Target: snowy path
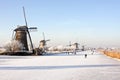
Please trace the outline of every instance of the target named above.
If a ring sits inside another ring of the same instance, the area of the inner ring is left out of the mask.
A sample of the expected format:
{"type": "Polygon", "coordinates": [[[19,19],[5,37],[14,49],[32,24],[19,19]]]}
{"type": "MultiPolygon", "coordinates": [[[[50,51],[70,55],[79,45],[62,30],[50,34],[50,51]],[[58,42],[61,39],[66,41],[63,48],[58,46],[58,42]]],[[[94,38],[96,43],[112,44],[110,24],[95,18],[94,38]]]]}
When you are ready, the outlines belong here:
{"type": "Polygon", "coordinates": [[[71,55],[73,54],[68,55],[64,54],[44,56],[0,56],[0,80],[120,80],[120,61],[112,59],[112,58],[107,57],[104,55],[98,53],[94,53],[93,56],[90,51],[86,51],[86,52],[80,52],[76,55],[71,55]],[[83,55],[87,53],[88,55],[88,57],[86,59],[83,55]]]}

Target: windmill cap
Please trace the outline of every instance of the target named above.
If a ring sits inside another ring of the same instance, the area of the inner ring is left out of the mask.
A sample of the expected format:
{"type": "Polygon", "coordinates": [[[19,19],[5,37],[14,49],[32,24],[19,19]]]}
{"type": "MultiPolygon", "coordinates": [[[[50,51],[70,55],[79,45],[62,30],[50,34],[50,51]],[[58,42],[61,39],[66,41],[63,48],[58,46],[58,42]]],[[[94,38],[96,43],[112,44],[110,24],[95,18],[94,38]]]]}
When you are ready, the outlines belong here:
{"type": "Polygon", "coordinates": [[[28,30],[28,27],[26,26],[21,26],[17,27],[14,31],[23,31],[28,30]]]}

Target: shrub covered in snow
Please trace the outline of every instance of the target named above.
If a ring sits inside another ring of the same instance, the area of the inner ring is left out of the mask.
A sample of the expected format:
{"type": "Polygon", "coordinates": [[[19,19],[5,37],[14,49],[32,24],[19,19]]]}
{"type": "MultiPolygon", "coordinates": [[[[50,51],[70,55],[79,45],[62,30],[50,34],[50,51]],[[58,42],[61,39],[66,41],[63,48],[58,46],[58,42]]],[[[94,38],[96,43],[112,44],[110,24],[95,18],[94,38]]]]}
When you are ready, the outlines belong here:
{"type": "Polygon", "coordinates": [[[20,42],[16,40],[13,40],[11,41],[4,46],[7,52],[8,51],[20,51],[24,49],[23,44],[20,42]]]}

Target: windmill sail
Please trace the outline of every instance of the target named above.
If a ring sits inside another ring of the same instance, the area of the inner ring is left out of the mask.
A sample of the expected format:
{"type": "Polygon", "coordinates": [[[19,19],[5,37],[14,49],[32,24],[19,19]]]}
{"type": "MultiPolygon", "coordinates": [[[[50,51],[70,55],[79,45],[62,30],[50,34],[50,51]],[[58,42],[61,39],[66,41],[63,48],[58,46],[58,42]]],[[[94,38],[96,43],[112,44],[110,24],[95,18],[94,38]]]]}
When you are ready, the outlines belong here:
{"type": "Polygon", "coordinates": [[[23,6],[23,10],[25,22],[27,28],[26,32],[27,31],[30,41],[31,46],[31,50],[33,50],[33,45],[32,41],[28,28],[26,16],[25,12],[25,8],[23,6]]]}

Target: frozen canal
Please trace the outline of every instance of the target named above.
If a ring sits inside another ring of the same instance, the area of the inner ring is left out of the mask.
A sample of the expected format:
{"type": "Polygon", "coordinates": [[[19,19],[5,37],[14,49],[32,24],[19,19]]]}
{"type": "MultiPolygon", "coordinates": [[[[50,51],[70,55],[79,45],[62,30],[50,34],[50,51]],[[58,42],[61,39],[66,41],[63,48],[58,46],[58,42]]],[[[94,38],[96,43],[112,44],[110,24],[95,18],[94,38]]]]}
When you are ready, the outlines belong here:
{"type": "Polygon", "coordinates": [[[87,52],[81,52],[77,53],[77,55],[70,54],[70,55],[63,54],[40,56],[5,56],[1,55],[0,58],[0,80],[120,80],[120,61],[105,56],[97,52],[92,55],[90,51],[85,51],[87,52]],[[84,54],[88,54],[87,58],[84,57],[84,54]]]}

